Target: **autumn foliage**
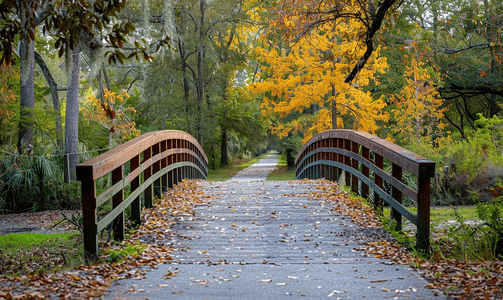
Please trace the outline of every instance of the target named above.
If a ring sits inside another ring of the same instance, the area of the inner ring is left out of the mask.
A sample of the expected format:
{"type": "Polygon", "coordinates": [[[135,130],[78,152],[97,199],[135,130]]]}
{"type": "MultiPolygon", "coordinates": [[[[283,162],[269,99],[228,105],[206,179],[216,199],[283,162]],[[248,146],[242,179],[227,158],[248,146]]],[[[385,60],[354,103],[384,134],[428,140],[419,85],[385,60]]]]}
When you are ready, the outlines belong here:
{"type": "Polygon", "coordinates": [[[110,135],[110,140],[111,144],[114,136],[118,141],[122,140],[128,140],[140,135],[140,131],[135,128],[136,123],[132,121],[128,115],[134,115],[137,111],[132,107],[127,107],[126,100],[130,97],[124,90],[120,95],[106,89],[104,91],[104,100],[103,102],[92,94],[88,97],[88,101],[81,110],[85,121],[92,121],[97,123],[106,129],[107,129],[110,135]]]}
{"type": "MultiPolygon", "coordinates": [[[[378,83],[377,74],[384,72],[387,67],[386,58],[379,55],[380,47],[376,49],[370,60],[359,74],[353,84],[344,83],[345,77],[364,52],[357,38],[361,31],[358,23],[351,18],[334,26],[330,24],[326,24],[310,32],[298,41],[286,44],[277,43],[269,47],[255,47],[255,54],[261,65],[261,80],[249,87],[255,92],[263,95],[262,114],[266,116],[275,115],[282,119],[295,111],[303,115],[299,118],[286,121],[272,127],[272,132],[281,137],[286,137],[292,131],[302,133],[304,142],[319,133],[332,128],[344,128],[355,129],[373,133],[379,128],[379,122],[389,120],[383,109],[385,105],[383,98],[375,99],[365,89],[371,82],[378,83]],[[335,103],[337,118],[337,126],[332,126],[332,107],[335,103]]],[[[294,22],[287,19],[285,22],[286,26],[294,26],[294,22]]]]}
{"type": "Polygon", "coordinates": [[[402,137],[404,143],[420,143],[423,139],[431,146],[434,140],[437,143],[446,138],[448,132],[444,131],[447,125],[442,121],[444,114],[449,108],[443,105],[443,100],[434,86],[438,84],[438,80],[431,75],[432,71],[427,65],[417,58],[415,54],[405,55],[405,71],[403,75],[407,83],[398,94],[389,95],[392,103],[396,104],[395,109],[392,110],[392,114],[396,122],[392,129],[393,134],[402,137]]]}

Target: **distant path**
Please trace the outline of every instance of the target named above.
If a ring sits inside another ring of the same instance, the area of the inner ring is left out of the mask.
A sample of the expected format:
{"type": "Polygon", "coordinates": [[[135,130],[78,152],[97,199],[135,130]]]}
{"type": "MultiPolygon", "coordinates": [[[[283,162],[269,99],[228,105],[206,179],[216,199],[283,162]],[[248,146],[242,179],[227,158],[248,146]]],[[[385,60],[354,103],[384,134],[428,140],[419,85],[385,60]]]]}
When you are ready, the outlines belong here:
{"type": "Polygon", "coordinates": [[[270,172],[275,169],[278,162],[279,153],[269,153],[267,156],[254,164],[241,171],[228,181],[254,181],[265,180],[270,172]]]}
{"type": "Polygon", "coordinates": [[[195,218],[184,219],[172,229],[178,236],[166,238],[165,243],[169,247],[186,249],[172,254],[174,263],[160,266],[146,273],[147,278],[142,280],[123,279],[114,284],[105,298],[110,299],[310,299],[446,299],[441,295],[435,297],[433,291],[423,288],[428,283],[409,266],[395,265],[388,261],[354,250],[362,242],[386,234],[383,229],[356,226],[346,217],[337,215],[331,209],[333,202],[308,201],[308,194],[317,191],[315,184],[298,181],[265,181],[268,172],[277,162],[277,156],[273,158],[269,156],[225,182],[204,183],[203,190],[214,197],[209,205],[201,205],[195,208],[195,218]],[[163,280],[166,274],[176,275],[163,280]]]}

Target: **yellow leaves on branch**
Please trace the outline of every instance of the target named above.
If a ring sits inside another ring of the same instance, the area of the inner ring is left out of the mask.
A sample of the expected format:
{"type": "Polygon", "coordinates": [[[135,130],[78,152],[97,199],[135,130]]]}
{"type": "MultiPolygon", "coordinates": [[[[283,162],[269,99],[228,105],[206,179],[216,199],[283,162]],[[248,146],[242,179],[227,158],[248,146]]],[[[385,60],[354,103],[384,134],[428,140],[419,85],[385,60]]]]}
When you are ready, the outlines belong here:
{"type": "Polygon", "coordinates": [[[81,110],[85,121],[93,121],[108,129],[111,135],[115,135],[125,141],[140,135],[140,131],[135,128],[136,123],[131,121],[129,116],[136,114],[136,110],[132,107],[126,106],[126,100],[130,97],[124,90],[120,95],[106,89],[104,91],[104,100],[103,102],[93,94],[91,93],[81,110]]]}
{"type": "MultiPolygon", "coordinates": [[[[335,27],[329,23],[311,32],[296,43],[278,45],[268,48],[255,47],[253,52],[261,64],[261,80],[248,87],[255,93],[264,95],[261,109],[263,116],[274,115],[283,118],[294,112],[304,113],[308,109],[312,111],[313,118],[304,119],[302,127],[297,123],[291,122],[274,127],[273,131],[280,137],[287,136],[289,131],[303,129],[304,141],[325,130],[332,128],[332,99],[336,102],[338,128],[344,128],[341,116],[352,116],[347,120],[355,120],[352,124],[346,124],[347,127],[373,133],[377,130],[379,121],[387,121],[388,117],[382,110],[386,105],[382,98],[375,100],[370,94],[362,89],[372,82],[377,82],[377,73],[383,73],[388,66],[385,57],[380,56],[380,47],[375,50],[370,60],[356,78],[354,86],[344,83],[345,77],[350,72],[350,67],[356,63],[365,51],[364,45],[360,45],[358,36],[361,32],[361,25],[352,19],[340,23],[335,27]]],[[[283,21],[286,25],[296,23],[287,19],[283,21]]]]}
{"type": "Polygon", "coordinates": [[[442,118],[449,107],[443,107],[443,101],[438,92],[434,87],[436,83],[428,71],[428,67],[422,62],[417,60],[413,54],[406,62],[406,70],[404,73],[407,85],[403,87],[399,94],[391,95],[391,102],[396,104],[396,108],[392,112],[393,117],[395,118],[396,124],[392,129],[393,133],[397,134],[402,137],[404,142],[410,142],[419,143],[423,138],[429,143],[435,141],[437,143],[441,142],[445,139],[444,130],[447,124],[443,123],[442,118]]]}

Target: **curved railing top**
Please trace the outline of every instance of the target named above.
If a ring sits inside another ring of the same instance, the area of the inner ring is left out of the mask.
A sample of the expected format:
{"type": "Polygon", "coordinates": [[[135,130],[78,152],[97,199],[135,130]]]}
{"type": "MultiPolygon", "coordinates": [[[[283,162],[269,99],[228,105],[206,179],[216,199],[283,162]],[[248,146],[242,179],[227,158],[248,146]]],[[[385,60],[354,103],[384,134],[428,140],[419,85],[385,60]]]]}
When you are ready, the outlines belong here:
{"type": "Polygon", "coordinates": [[[324,139],[333,138],[339,138],[353,141],[362,146],[378,154],[411,173],[419,177],[434,177],[435,163],[430,160],[412,152],[387,140],[377,137],[368,133],[354,130],[340,129],[336,129],[323,132],[312,138],[307,142],[299,152],[295,161],[298,166],[299,160],[306,149],[312,144],[324,139]]]}
{"type": "Polygon", "coordinates": [[[208,161],[207,156],[197,140],[192,136],[186,132],[175,130],[160,130],[147,133],[135,138],[100,155],[83,163],[79,164],[79,169],[88,169],[87,175],[91,175],[93,180],[102,177],[118,167],[124,164],[137,155],[155,144],[165,140],[176,139],[185,140],[190,142],[196,146],[207,165],[208,161]]]}

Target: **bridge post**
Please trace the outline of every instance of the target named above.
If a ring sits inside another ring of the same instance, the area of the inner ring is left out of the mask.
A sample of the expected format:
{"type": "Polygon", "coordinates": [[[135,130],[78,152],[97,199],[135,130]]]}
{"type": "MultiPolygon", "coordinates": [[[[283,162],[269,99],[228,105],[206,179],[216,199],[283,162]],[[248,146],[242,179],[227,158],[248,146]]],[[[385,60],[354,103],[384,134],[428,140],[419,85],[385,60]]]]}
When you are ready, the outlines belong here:
{"type": "MultiPolygon", "coordinates": [[[[368,198],[369,194],[369,186],[363,182],[362,183],[361,192],[361,196],[364,198],[368,198]]],[[[370,161],[370,150],[362,145],[362,157],[368,161],[370,161]]],[[[363,164],[362,165],[362,173],[365,177],[369,178],[369,168],[363,164]]]]}
{"type": "MultiPolygon", "coordinates": [[[[159,178],[155,180],[153,185],[154,197],[156,197],[160,200],[162,192],[161,187],[161,178],[159,178]]],[[[153,175],[159,171],[160,171],[161,167],[161,161],[156,161],[152,166],[152,175],[153,175]]],[[[152,155],[154,156],[160,153],[160,145],[161,144],[157,143],[152,146],[152,155]]]]}
{"type": "Polygon", "coordinates": [[[418,177],[418,195],[417,204],[418,204],[417,219],[416,248],[423,250],[428,252],[430,248],[430,242],[429,238],[430,232],[430,194],[431,190],[430,183],[430,177],[418,177]]]}
{"type": "Polygon", "coordinates": [[[95,184],[94,180],[93,180],[91,175],[82,174],[85,172],[77,172],[78,178],[82,183],[81,187],[82,189],[82,201],[83,223],[84,247],[85,256],[86,262],[96,261],[98,257],[98,236],[96,220],[96,207],[95,184]]]}
{"type": "MultiPolygon", "coordinates": [[[[352,192],[358,195],[359,194],[358,189],[359,191],[359,181],[358,177],[354,174],[359,171],[359,163],[357,159],[351,159],[351,165],[354,171],[351,176],[351,188],[352,192]]],[[[351,149],[352,147],[351,151],[357,155],[359,154],[359,144],[352,140],[352,144],[351,149]]]]}
{"type": "MultiPolygon", "coordinates": [[[[168,178],[168,188],[171,189],[173,188],[174,184],[173,174],[173,170],[169,170],[167,174],[168,178]]],[[[173,163],[173,155],[171,155],[167,157],[168,165],[174,164],[173,163]]]]}
{"type": "MultiPolygon", "coordinates": [[[[374,191],[374,205],[375,209],[382,213],[382,199],[376,191],[374,191]]],[[[384,164],[384,160],[382,156],[374,152],[374,165],[380,169],[383,170],[384,164]]],[[[374,172],[374,183],[381,189],[383,189],[383,178],[378,175],[374,172]]]]}
{"type": "MultiPolygon", "coordinates": [[[[118,241],[122,241],[125,237],[124,214],[123,210],[115,219],[112,226],[114,235],[114,240],[118,241]]],[[[114,185],[123,179],[123,165],[122,165],[112,171],[112,185],[114,185]]],[[[112,197],[113,210],[122,203],[124,198],[124,190],[122,189],[112,197]]]]}
{"type": "MultiPolygon", "coordinates": [[[[337,138],[337,146],[335,146],[339,149],[344,149],[343,140],[339,138],[337,138]]],[[[344,163],[344,159],[342,154],[337,154],[337,162],[340,162],[338,163],[342,164],[344,163]]],[[[341,168],[337,168],[337,181],[338,183],[342,174],[342,170],[341,168]]]]}
{"type": "MultiPolygon", "coordinates": [[[[347,152],[351,152],[351,141],[345,138],[344,139],[344,148],[347,152]]],[[[345,171],[345,184],[346,186],[350,186],[350,180],[351,182],[350,174],[352,174],[348,171],[345,171]]],[[[351,158],[348,156],[344,155],[344,162],[346,166],[350,167],[351,165],[351,158]]]]}
{"type": "MultiPolygon", "coordinates": [[[[152,183],[149,187],[145,189],[144,194],[144,199],[145,207],[147,208],[151,208],[152,206],[152,185],[153,187],[152,183]]],[[[151,146],[144,151],[143,152],[143,162],[144,162],[151,159],[152,155],[152,151],[151,146]]],[[[152,166],[148,166],[144,171],[144,181],[145,181],[151,177],[152,173],[152,166]]]]}
{"type": "MultiPolygon", "coordinates": [[[[167,191],[167,174],[165,174],[161,176],[161,194],[166,191],[167,191]]],[[[167,157],[164,157],[160,162],[160,168],[163,169],[167,167],[167,157]]],[[[161,144],[161,153],[165,153],[167,149],[167,141],[162,141],[161,144]]]]}
{"type": "MultiPolygon", "coordinates": [[[[392,221],[395,221],[395,226],[394,230],[399,231],[403,230],[402,229],[402,215],[396,210],[392,207],[390,216],[392,221]]],[[[394,163],[392,163],[392,180],[402,181],[402,168],[397,165],[394,163]]],[[[397,202],[401,204],[402,204],[402,192],[395,187],[395,185],[392,185],[392,196],[395,200],[397,202]]]]}
{"type": "MultiPolygon", "coordinates": [[[[135,224],[139,225],[141,222],[141,206],[140,197],[138,196],[131,204],[131,218],[135,224]]],[[[140,157],[141,156],[137,155],[130,159],[130,172],[132,172],[139,168],[140,164],[140,157]]],[[[140,181],[139,176],[138,176],[131,181],[131,192],[134,192],[140,185],[140,181]]]]}

